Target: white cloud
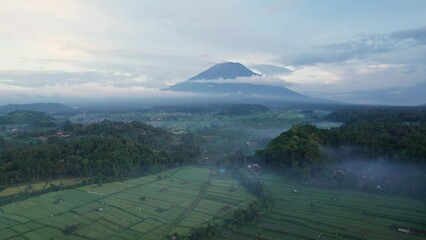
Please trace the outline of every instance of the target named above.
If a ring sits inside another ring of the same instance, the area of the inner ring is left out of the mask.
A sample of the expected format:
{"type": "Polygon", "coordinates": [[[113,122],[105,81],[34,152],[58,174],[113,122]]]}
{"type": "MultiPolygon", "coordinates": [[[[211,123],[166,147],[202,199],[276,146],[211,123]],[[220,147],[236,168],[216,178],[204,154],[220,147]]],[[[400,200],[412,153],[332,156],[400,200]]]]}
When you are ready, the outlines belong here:
{"type": "Polygon", "coordinates": [[[357,69],[356,72],[360,74],[368,74],[382,72],[392,69],[398,68],[399,69],[403,68],[406,66],[403,64],[387,64],[384,63],[380,64],[374,64],[368,65],[364,67],[357,69]]]}
{"type": "Polygon", "coordinates": [[[269,64],[282,66],[298,62],[309,67],[286,67],[294,72],[276,75],[272,78],[237,80],[242,82],[287,85],[291,83],[300,89],[304,87],[331,86],[368,88],[372,86],[406,84],[420,81],[420,73],[414,71],[425,67],[425,29],[418,17],[426,14],[425,2],[419,2],[401,5],[393,3],[385,5],[376,3],[360,4],[355,1],[343,4],[337,0],[333,0],[321,5],[291,0],[275,2],[256,0],[248,4],[242,0],[201,1],[197,0],[179,1],[158,0],[154,1],[78,0],[2,0],[0,11],[0,71],[27,71],[30,75],[18,79],[0,76],[0,84],[10,84],[10,91],[27,87],[39,91],[45,86],[93,86],[83,84],[92,83],[108,96],[107,85],[116,90],[126,88],[133,92],[140,88],[160,88],[188,79],[216,63],[224,61],[238,61],[244,64],[269,64]],[[40,77],[39,70],[50,72],[104,72],[103,77],[97,74],[65,76],[56,75],[46,78],[40,77]],[[337,14],[329,7],[336,5],[342,9],[341,14],[337,14]],[[369,9],[367,17],[360,7],[369,9]],[[383,13],[393,17],[385,19],[383,13]],[[405,75],[398,72],[405,71],[405,75]]]}
{"type": "Polygon", "coordinates": [[[260,85],[281,86],[289,86],[293,84],[287,81],[282,77],[276,76],[252,76],[250,77],[241,77],[234,79],[220,79],[198,80],[191,80],[191,82],[206,83],[231,83],[233,84],[238,83],[255,84],[260,85]]]}
{"type": "Polygon", "coordinates": [[[119,97],[134,98],[151,97],[192,96],[197,94],[166,91],[155,89],[151,89],[143,87],[124,87],[126,88],[118,87],[113,85],[93,82],[85,82],[87,83],[73,84],[61,84],[49,85],[38,87],[26,87],[3,84],[0,83],[0,94],[3,97],[7,96],[22,95],[33,97],[43,96],[44,97],[51,97],[55,96],[79,98],[98,99],[109,97],[119,97]]]}
{"type": "Polygon", "coordinates": [[[306,66],[308,67],[303,67],[296,69],[291,73],[284,78],[291,83],[300,84],[335,84],[342,80],[342,78],[339,74],[324,66],[306,66]]]}

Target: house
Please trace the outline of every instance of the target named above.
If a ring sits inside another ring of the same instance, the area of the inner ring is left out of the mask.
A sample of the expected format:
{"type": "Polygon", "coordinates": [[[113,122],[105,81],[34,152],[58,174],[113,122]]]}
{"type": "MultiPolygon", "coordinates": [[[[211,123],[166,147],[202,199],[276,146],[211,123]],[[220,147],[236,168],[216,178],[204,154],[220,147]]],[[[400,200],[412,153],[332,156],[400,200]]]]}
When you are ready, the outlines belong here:
{"type": "Polygon", "coordinates": [[[71,135],[65,134],[63,133],[65,132],[59,131],[55,134],[59,137],[68,137],[71,135]]]}
{"type": "Polygon", "coordinates": [[[248,165],[247,166],[248,170],[250,170],[252,174],[256,174],[254,175],[260,174],[262,169],[261,165],[257,164],[250,164],[248,165]]]}

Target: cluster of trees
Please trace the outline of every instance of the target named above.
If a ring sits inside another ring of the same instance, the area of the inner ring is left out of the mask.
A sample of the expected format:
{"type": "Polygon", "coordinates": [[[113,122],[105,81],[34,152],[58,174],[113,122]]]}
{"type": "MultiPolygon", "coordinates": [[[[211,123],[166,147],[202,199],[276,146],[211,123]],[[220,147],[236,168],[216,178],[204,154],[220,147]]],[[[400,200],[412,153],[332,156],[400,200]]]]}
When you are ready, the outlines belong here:
{"type": "Polygon", "coordinates": [[[323,143],[326,132],[311,125],[296,125],[288,131],[281,134],[270,142],[265,149],[256,152],[257,158],[264,159],[267,164],[272,164],[280,166],[282,168],[289,170],[293,173],[297,174],[300,169],[313,168],[317,167],[326,159],[324,151],[321,148],[321,144],[323,143]]]}
{"type": "Polygon", "coordinates": [[[274,139],[262,150],[257,151],[256,158],[262,160],[298,177],[302,177],[306,182],[314,176],[323,176],[327,175],[336,182],[346,186],[360,187],[376,191],[379,185],[381,190],[386,189],[380,183],[387,183],[389,192],[411,193],[411,195],[426,194],[426,189],[421,189],[421,182],[426,176],[425,166],[426,160],[426,109],[416,109],[412,111],[404,109],[392,109],[343,110],[332,114],[326,118],[345,122],[341,127],[328,129],[320,129],[312,125],[296,125],[288,131],[283,133],[274,139]],[[368,176],[359,177],[357,173],[351,173],[343,170],[336,172],[331,171],[330,166],[336,166],[340,163],[350,160],[352,161],[361,159],[366,163],[380,159],[384,159],[390,163],[405,166],[415,166],[416,172],[405,173],[392,170],[385,176],[380,176],[380,182],[377,177],[371,176],[373,180],[361,179],[368,176]],[[350,146],[350,154],[335,154],[338,149],[342,149],[350,146]]]}
{"type": "Polygon", "coordinates": [[[359,150],[361,154],[370,158],[383,157],[396,161],[402,161],[406,163],[420,164],[426,162],[426,123],[415,124],[387,121],[372,121],[368,122],[362,121],[343,125],[339,128],[329,129],[326,133],[324,143],[334,146],[347,145],[351,145],[362,146],[359,150]]]}
{"type": "Polygon", "coordinates": [[[54,118],[47,114],[43,112],[33,111],[12,111],[14,112],[10,112],[6,115],[2,116],[0,116],[0,125],[13,124],[28,124],[30,123],[36,125],[40,125],[38,124],[44,125],[48,124],[50,126],[54,126],[54,118]]]}
{"type": "Polygon", "coordinates": [[[235,116],[252,114],[257,113],[262,113],[270,111],[271,110],[267,107],[263,105],[259,104],[235,104],[227,107],[218,114],[223,115],[235,116]]]}
{"type": "Polygon", "coordinates": [[[233,213],[230,218],[225,219],[225,226],[238,227],[252,222],[256,220],[260,216],[261,208],[259,202],[255,201],[249,204],[248,208],[244,209],[239,209],[233,212],[233,213]]]}
{"type": "Polygon", "coordinates": [[[360,153],[368,157],[384,157],[393,161],[401,161],[405,163],[421,164],[425,163],[426,157],[426,108],[422,107],[388,107],[384,108],[375,108],[339,110],[325,117],[329,120],[345,122],[340,128],[334,128],[326,131],[327,135],[324,139],[325,143],[333,146],[350,145],[362,146],[359,149],[360,153]]]}
{"type": "Polygon", "coordinates": [[[274,201],[270,191],[267,190],[265,185],[257,179],[255,178],[244,169],[240,169],[235,172],[236,177],[238,178],[241,183],[241,185],[251,193],[258,198],[258,203],[260,207],[265,208],[269,208],[274,206],[274,201]]]}
{"type": "Polygon", "coordinates": [[[326,116],[326,120],[342,122],[346,123],[361,122],[400,122],[410,122],[415,123],[426,122],[426,107],[383,107],[381,108],[365,108],[343,109],[332,113],[326,116]]]}
{"type": "Polygon", "coordinates": [[[199,152],[192,137],[184,135],[175,135],[166,131],[138,122],[113,122],[106,120],[101,122],[88,125],[76,124],[69,122],[64,123],[61,129],[41,133],[44,140],[33,141],[34,135],[39,133],[25,133],[20,135],[15,139],[8,140],[0,139],[0,184],[2,185],[46,179],[69,177],[91,177],[120,179],[139,175],[151,169],[155,169],[159,166],[172,166],[179,163],[190,162],[199,152]]]}
{"type": "Polygon", "coordinates": [[[192,229],[189,235],[179,235],[177,232],[169,236],[168,239],[181,240],[204,240],[221,239],[221,233],[226,229],[232,228],[236,228],[246,224],[251,223],[259,218],[261,211],[261,207],[258,201],[255,201],[250,203],[246,209],[241,208],[236,210],[229,216],[224,219],[222,223],[218,224],[213,218],[213,221],[209,222],[205,225],[192,229]]]}
{"type": "Polygon", "coordinates": [[[252,202],[245,208],[240,208],[236,210],[231,214],[221,221],[217,222],[215,218],[210,222],[205,225],[192,229],[189,235],[180,235],[176,233],[169,236],[169,239],[182,240],[221,239],[221,234],[224,230],[237,228],[246,224],[252,223],[258,219],[264,210],[267,210],[274,206],[274,201],[270,192],[266,189],[265,185],[255,178],[244,169],[240,168],[236,168],[232,170],[233,174],[233,177],[238,178],[242,186],[258,198],[257,200],[252,202]]]}
{"type": "Polygon", "coordinates": [[[357,146],[357,154],[366,158],[375,158],[382,157],[395,161],[401,161],[405,163],[424,164],[426,161],[426,112],[420,109],[416,111],[398,111],[393,109],[386,111],[382,109],[372,110],[344,110],[336,112],[326,118],[337,120],[346,120],[345,124],[338,128],[324,129],[320,129],[312,125],[295,125],[288,131],[283,133],[271,141],[266,148],[257,152],[257,156],[263,159],[268,163],[278,164],[287,169],[294,169],[310,167],[319,165],[324,162],[330,161],[327,156],[324,146],[333,147],[348,145],[357,146]]]}

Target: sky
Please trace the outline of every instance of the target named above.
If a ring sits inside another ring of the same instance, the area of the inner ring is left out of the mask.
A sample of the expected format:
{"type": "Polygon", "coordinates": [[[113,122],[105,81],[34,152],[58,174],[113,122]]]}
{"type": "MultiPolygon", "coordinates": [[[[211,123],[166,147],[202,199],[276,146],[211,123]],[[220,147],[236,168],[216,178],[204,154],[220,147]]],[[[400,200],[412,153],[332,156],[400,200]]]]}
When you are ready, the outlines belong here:
{"type": "Polygon", "coordinates": [[[215,64],[228,61],[240,62],[265,77],[258,80],[285,86],[302,93],[319,92],[341,92],[398,87],[409,87],[426,82],[426,0],[356,0],[280,0],[159,0],[153,1],[125,0],[0,0],[0,101],[28,101],[37,97],[99,98],[124,96],[129,97],[170,95],[177,94],[158,90],[187,79],[215,64]]]}

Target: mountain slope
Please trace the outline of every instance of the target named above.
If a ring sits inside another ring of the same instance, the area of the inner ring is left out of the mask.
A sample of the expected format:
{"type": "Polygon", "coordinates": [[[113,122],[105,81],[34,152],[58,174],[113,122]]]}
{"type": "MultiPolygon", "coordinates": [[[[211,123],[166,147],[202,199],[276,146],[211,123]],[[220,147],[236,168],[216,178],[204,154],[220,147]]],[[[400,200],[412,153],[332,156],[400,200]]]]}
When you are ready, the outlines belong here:
{"type": "Polygon", "coordinates": [[[241,77],[259,76],[259,75],[253,72],[240,63],[232,62],[227,62],[223,63],[217,64],[204,71],[197,75],[189,79],[187,81],[200,80],[224,79],[235,79],[239,77],[241,77]]]}
{"type": "Polygon", "coordinates": [[[255,98],[271,99],[283,101],[300,102],[324,102],[324,101],[308,97],[281,86],[274,86],[263,84],[260,75],[253,72],[240,63],[228,62],[215,65],[195,76],[183,82],[174,85],[168,88],[169,91],[190,92],[202,94],[225,94],[229,98],[236,100],[240,99],[255,98]],[[247,84],[247,79],[252,80],[247,84]],[[256,78],[250,79],[250,77],[260,77],[256,78]]]}
{"type": "Polygon", "coordinates": [[[0,107],[0,112],[4,112],[23,111],[30,111],[51,112],[66,112],[74,110],[70,107],[59,103],[32,103],[30,104],[11,104],[5,105],[0,107]]]}
{"type": "Polygon", "coordinates": [[[321,98],[350,103],[359,104],[373,104],[384,105],[417,106],[426,103],[426,84],[419,84],[411,87],[392,88],[369,90],[357,91],[338,93],[319,93],[311,92],[310,95],[321,98]]]}

